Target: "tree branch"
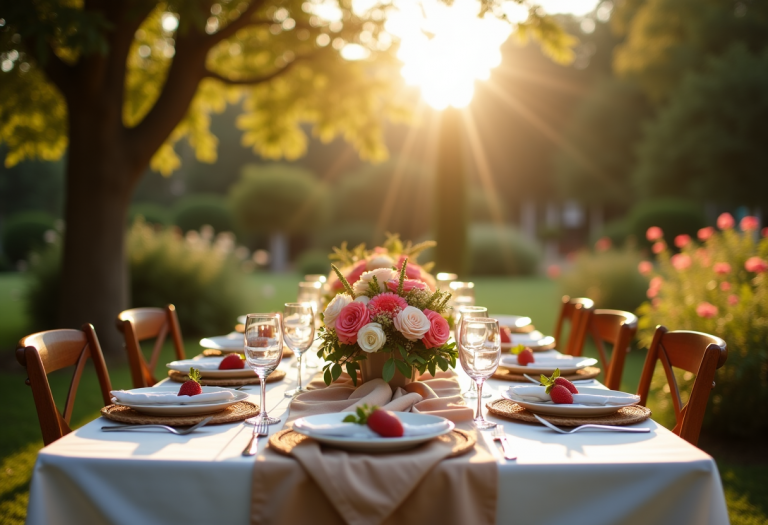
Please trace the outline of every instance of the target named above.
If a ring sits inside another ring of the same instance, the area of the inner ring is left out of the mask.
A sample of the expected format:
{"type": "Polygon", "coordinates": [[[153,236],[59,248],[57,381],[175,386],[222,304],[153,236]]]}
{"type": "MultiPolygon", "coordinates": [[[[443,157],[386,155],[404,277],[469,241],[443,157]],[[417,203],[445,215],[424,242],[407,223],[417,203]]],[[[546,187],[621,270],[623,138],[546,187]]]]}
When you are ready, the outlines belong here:
{"type": "Polygon", "coordinates": [[[252,24],[251,17],[259,8],[263,6],[265,0],[253,0],[239,18],[230,22],[229,24],[217,32],[207,38],[210,48],[222,41],[234,35],[239,30],[252,24]]]}
{"type": "Polygon", "coordinates": [[[219,81],[229,85],[257,85],[269,81],[290,70],[297,61],[308,58],[312,55],[304,55],[296,58],[285,66],[274,71],[266,75],[256,77],[237,79],[228,78],[210,70],[206,70],[205,76],[219,81]]]}

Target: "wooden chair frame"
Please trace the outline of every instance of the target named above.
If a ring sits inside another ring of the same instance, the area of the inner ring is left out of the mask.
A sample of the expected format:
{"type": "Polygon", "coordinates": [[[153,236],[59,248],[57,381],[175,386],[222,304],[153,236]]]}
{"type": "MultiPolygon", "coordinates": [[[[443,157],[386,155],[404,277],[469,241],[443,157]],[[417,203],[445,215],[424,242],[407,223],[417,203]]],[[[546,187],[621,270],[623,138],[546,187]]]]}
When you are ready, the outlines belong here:
{"type": "Polygon", "coordinates": [[[99,342],[92,325],[86,323],[81,330],[64,329],[41,332],[24,337],[17,346],[16,355],[18,362],[26,368],[28,377],[25,383],[31,387],[45,446],[71,432],[70,422],[77,390],[86,361],[90,357],[96,370],[105,406],[111,403],[111,384],[99,342]],[[74,372],[62,414],[55,405],[47,374],[70,366],[75,366],[74,372]]]}
{"type": "Polygon", "coordinates": [[[710,392],[715,386],[714,378],[717,369],[723,366],[727,359],[727,345],[722,339],[708,334],[691,331],[669,331],[666,327],[658,325],[646,358],[637,393],[641,398],[640,404],[646,405],[657,360],[661,361],[670,389],[677,423],[672,431],[692,444],[697,444],[710,392]],[[688,402],[683,407],[678,385],[672,369],[673,367],[696,374],[695,379],[688,402]]]}
{"type": "Polygon", "coordinates": [[[116,324],[119,331],[123,334],[130,367],[132,380],[134,388],[149,387],[157,383],[154,373],[157,365],[162,347],[169,332],[173,340],[176,357],[179,361],[185,358],[183,342],[176,312],[174,305],[170,304],[163,308],[136,308],[123,311],[117,317],[116,324]],[[141,341],[156,338],[149,364],[145,359],[140,346],[141,341]]]}
{"type": "Polygon", "coordinates": [[[580,356],[586,338],[589,316],[575,315],[579,312],[590,312],[594,310],[594,301],[588,298],[572,298],[563,295],[561,307],[556,323],[554,335],[558,349],[563,353],[569,355],[580,356]],[[571,325],[571,330],[565,348],[561,343],[561,336],[564,324],[567,319],[571,325]]]}
{"type": "MultiPolygon", "coordinates": [[[[598,352],[599,360],[604,371],[604,384],[611,390],[619,390],[625,364],[626,356],[630,349],[638,328],[638,319],[634,314],[625,311],[606,309],[599,309],[593,310],[581,309],[576,312],[576,316],[582,316],[588,318],[577,320],[578,324],[586,326],[586,332],[592,337],[598,352]],[[613,345],[610,359],[606,352],[605,343],[613,345]]],[[[580,348],[577,355],[581,355],[581,348],[580,348]]]]}

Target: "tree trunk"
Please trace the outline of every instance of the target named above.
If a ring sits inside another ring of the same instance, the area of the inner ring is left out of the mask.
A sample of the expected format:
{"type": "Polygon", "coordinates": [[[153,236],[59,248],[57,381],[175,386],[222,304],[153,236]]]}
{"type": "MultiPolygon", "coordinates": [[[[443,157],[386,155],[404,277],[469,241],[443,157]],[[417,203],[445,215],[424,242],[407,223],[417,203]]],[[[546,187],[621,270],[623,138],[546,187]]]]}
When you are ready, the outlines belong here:
{"type": "Polygon", "coordinates": [[[438,152],[438,164],[435,176],[435,204],[436,214],[435,235],[437,243],[436,252],[436,268],[439,271],[459,274],[459,279],[466,279],[467,264],[468,230],[467,188],[463,155],[463,146],[461,138],[461,117],[460,110],[449,107],[443,111],[440,126],[440,134],[438,152]]]}
{"type": "Polygon", "coordinates": [[[135,169],[126,154],[119,117],[89,101],[81,107],[70,107],[70,120],[65,211],[65,229],[59,307],[59,327],[78,328],[84,323],[93,323],[105,354],[122,355],[122,340],[113,323],[117,314],[129,305],[127,264],[125,253],[125,221],[136,174],[129,171],[135,169]]]}

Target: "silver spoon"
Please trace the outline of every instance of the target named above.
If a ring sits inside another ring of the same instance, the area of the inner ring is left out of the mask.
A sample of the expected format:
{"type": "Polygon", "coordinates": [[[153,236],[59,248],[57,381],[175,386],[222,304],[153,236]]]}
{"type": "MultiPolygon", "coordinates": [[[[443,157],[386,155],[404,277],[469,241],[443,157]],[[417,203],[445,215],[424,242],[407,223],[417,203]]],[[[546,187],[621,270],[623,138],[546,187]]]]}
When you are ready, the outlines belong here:
{"type": "Polygon", "coordinates": [[[561,434],[571,434],[584,429],[590,429],[598,431],[611,431],[635,433],[650,433],[650,428],[633,428],[622,426],[614,426],[591,424],[582,425],[573,429],[566,431],[554,425],[536,414],[533,414],[536,419],[549,428],[561,434]]]}

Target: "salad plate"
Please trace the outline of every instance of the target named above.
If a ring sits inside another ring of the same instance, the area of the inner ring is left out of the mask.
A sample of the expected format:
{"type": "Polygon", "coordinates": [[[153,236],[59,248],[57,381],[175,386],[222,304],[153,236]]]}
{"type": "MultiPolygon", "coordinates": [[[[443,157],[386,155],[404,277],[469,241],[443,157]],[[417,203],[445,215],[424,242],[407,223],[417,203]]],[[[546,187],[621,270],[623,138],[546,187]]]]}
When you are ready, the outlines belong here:
{"type": "Polygon", "coordinates": [[[636,405],[639,401],[639,397],[633,394],[601,388],[578,386],[579,394],[584,394],[600,396],[610,396],[616,398],[623,398],[623,400],[617,400],[616,404],[604,405],[564,404],[556,404],[551,401],[533,401],[526,397],[514,393],[512,389],[502,390],[501,395],[506,399],[511,400],[535,414],[569,417],[587,417],[611,414],[626,406],[636,405]]]}
{"type": "MultiPolygon", "coordinates": [[[[144,414],[162,416],[186,416],[201,415],[219,412],[249,397],[247,393],[219,387],[210,387],[202,387],[203,393],[228,392],[233,395],[230,399],[221,401],[195,402],[195,396],[177,396],[181,398],[187,398],[177,403],[162,404],[112,401],[115,405],[125,406],[144,414]]],[[[178,394],[179,386],[168,387],[160,386],[144,388],[130,389],[130,393],[147,394],[178,394]]]]}

